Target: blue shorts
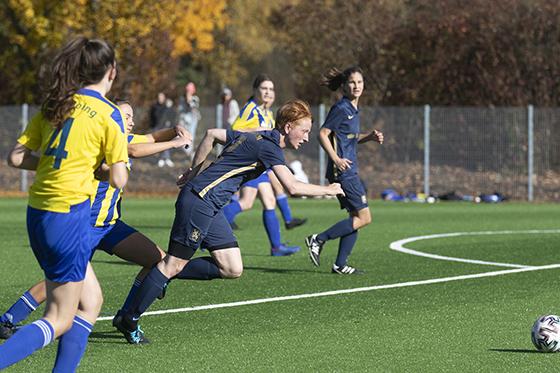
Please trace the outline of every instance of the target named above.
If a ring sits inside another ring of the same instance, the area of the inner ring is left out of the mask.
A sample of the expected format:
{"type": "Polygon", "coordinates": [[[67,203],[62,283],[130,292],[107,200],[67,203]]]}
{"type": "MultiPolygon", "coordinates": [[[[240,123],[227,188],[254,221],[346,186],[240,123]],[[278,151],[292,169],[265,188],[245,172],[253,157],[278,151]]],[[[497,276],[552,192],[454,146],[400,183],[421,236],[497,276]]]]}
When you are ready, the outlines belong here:
{"type": "Polygon", "coordinates": [[[268,171],[264,171],[261,175],[254,179],[248,181],[241,186],[242,187],[249,187],[254,188],[256,189],[260,183],[270,183],[270,180],[268,175],[268,171]]]}
{"type": "Polygon", "coordinates": [[[91,247],[93,247],[92,256],[93,256],[95,250],[102,250],[111,255],[113,255],[113,248],[122,241],[137,231],[137,230],[118,219],[115,224],[104,227],[91,227],[91,247]]]}
{"type": "Polygon", "coordinates": [[[83,281],[92,250],[90,236],[91,232],[90,217],[90,202],[89,198],[84,202],[71,206],[69,213],[62,213],[36,209],[28,205],[27,214],[27,228],[31,247],[48,280],[59,283],[83,281]]]}
{"type": "Polygon", "coordinates": [[[340,183],[343,190],[346,196],[337,196],[340,204],[341,209],[345,209],[350,212],[354,211],[358,211],[364,208],[368,208],[367,191],[364,182],[356,175],[340,181],[335,181],[340,183]]]}
{"type": "Polygon", "coordinates": [[[236,239],[229,224],[222,211],[213,206],[211,203],[205,201],[197,194],[190,189],[183,188],[178,197],[175,207],[176,208],[174,221],[170,236],[170,241],[174,241],[193,250],[197,249],[200,247],[205,248],[211,251],[216,250],[234,247],[238,246],[236,239]]]}

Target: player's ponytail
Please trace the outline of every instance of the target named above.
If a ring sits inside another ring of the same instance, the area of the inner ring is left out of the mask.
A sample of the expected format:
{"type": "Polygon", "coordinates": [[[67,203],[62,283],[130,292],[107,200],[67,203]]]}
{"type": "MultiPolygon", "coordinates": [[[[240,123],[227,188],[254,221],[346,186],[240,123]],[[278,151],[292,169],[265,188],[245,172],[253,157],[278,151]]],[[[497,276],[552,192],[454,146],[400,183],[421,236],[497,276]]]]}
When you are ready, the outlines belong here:
{"type": "Polygon", "coordinates": [[[325,86],[331,91],[335,91],[347,82],[353,73],[360,73],[363,77],[363,73],[360,67],[356,66],[352,66],[342,71],[337,68],[333,67],[323,74],[320,80],[320,85],[325,86]]]}
{"type": "Polygon", "coordinates": [[[305,118],[312,119],[312,115],[310,107],[308,103],[302,100],[297,99],[289,101],[280,107],[281,108],[277,111],[275,127],[281,132],[284,133],[284,129],[287,123],[294,123],[299,120],[305,118]]]}
{"type": "Polygon", "coordinates": [[[41,108],[44,117],[54,125],[60,127],[64,121],[70,115],[75,103],[72,97],[77,91],[85,86],[97,83],[101,81],[109,68],[115,65],[115,54],[113,49],[107,42],[97,39],[88,39],[84,37],[79,37],[72,40],[63,47],[54,58],[47,77],[47,92],[41,108]]]}

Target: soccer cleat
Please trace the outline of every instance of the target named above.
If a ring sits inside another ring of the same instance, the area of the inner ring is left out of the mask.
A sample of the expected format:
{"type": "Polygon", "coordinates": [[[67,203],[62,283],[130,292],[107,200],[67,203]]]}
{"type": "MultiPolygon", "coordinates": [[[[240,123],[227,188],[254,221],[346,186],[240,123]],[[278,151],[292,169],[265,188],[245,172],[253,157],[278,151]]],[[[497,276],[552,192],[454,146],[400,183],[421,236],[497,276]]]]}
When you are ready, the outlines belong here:
{"type": "Polygon", "coordinates": [[[17,331],[17,327],[12,324],[9,322],[0,322],[0,339],[8,339],[17,331]]]}
{"type": "Polygon", "coordinates": [[[331,272],[335,274],[344,275],[358,275],[366,273],[363,271],[347,265],[341,266],[340,267],[335,264],[333,264],[332,270],[331,272]]]}
{"type": "Polygon", "coordinates": [[[316,267],[320,266],[320,255],[323,248],[324,243],[317,239],[318,234],[314,234],[310,236],[308,236],[305,240],[306,244],[308,248],[309,256],[312,262],[316,267]]]}
{"type": "Polygon", "coordinates": [[[302,249],[298,246],[289,246],[282,244],[277,248],[271,248],[271,256],[288,256],[296,253],[302,249]]]}
{"type": "Polygon", "coordinates": [[[146,344],[151,343],[145,336],[139,325],[136,325],[135,329],[131,330],[125,326],[125,322],[123,316],[117,315],[113,320],[113,326],[117,328],[125,337],[128,343],[133,344],[146,344]]]}
{"type": "Polygon", "coordinates": [[[308,219],[304,218],[303,219],[297,218],[293,218],[289,223],[285,223],[285,228],[289,230],[293,229],[306,223],[308,219]]]}

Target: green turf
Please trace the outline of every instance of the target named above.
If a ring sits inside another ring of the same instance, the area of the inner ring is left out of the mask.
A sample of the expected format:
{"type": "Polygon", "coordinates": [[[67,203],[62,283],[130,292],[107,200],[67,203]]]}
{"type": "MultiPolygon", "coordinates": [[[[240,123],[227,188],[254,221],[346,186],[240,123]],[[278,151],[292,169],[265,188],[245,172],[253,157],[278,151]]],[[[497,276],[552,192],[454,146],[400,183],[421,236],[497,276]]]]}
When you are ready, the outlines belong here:
{"type": "MultiPolygon", "coordinates": [[[[560,313],[560,269],[549,269],[530,272],[331,296],[144,317],[140,323],[153,344],[141,346],[128,345],[106,320],[97,322],[79,372],[228,372],[393,371],[398,372],[437,371],[558,371],[560,354],[536,354],[529,338],[532,323],[541,314],[560,313]]],[[[504,270],[509,268],[437,260],[403,254],[388,249],[391,242],[408,237],[440,233],[508,230],[557,229],[560,205],[509,203],[490,205],[447,203],[428,205],[372,202],[373,223],[362,231],[350,263],[368,272],[363,276],[341,277],[330,274],[330,266],[335,258],[337,242],[330,242],[325,248],[320,269],[312,267],[305,250],[291,257],[271,258],[258,207],[238,217],[238,239],[242,247],[245,271],[240,280],[203,282],[173,281],[165,299],[154,303],[150,311],[398,283],[504,270]]],[[[408,248],[440,255],[524,265],[560,264],[559,233],[528,234],[448,237],[409,243],[408,248]]],[[[25,227],[25,200],[0,199],[2,235],[2,249],[0,309],[4,310],[41,275],[27,243],[25,227]]],[[[129,198],[123,205],[125,220],[165,248],[173,215],[173,199],[135,199],[129,198]]],[[[123,301],[138,268],[99,252],[94,259],[94,267],[103,287],[105,300],[102,316],[112,315],[123,301]]],[[[335,201],[295,200],[291,202],[294,216],[310,218],[306,225],[282,234],[292,244],[302,244],[306,235],[323,230],[345,216],[335,201]]],[[[6,372],[50,371],[56,350],[55,343],[13,367],[6,372]]]]}

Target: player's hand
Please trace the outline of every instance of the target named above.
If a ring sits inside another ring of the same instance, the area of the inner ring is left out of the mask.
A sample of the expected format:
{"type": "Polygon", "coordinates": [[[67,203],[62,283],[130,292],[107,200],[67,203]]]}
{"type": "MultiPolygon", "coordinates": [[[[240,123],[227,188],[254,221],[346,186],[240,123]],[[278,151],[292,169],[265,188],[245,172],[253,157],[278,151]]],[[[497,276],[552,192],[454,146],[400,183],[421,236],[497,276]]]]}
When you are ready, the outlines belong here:
{"type": "Polygon", "coordinates": [[[339,170],[343,172],[346,171],[351,168],[352,163],[354,163],[350,160],[345,158],[337,158],[334,162],[339,170]]]}
{"type": "Polygon", "coordinates": [[[192,168],[189,168],[182,174],[178,177],[176,183],[179,188],[183,188],[186,183],[190,180],[191,173],[193,172],[192,168]]]}
{"type": "Polygon", "coordinates": [[[375,141],[379,143],[379,144],[383,144],[384,138],[384,136],[382,132],[374,129],[371,133],[370,135],[373,141],[375,141]]]}
{"type": "Polygon", "coordinates": [[[192,136],[189,131],[188,131],[182,126],[179,125],[175,126],[175,131],[177,136],[190,137],[192,140],[192,136]]]}
{"type": "Polygon", "coordinates": [[[177,137],[173,140],[174,142],[174,147],[176,148],[187,147],[192,145],[192,135],[185,129],[182,127],[178,126],[175,128],[177,135],[177,137]]]}
{"type": "Polygon", "coordinates": [[[333,183],[328,185],[329,193],[327,194],[333,196],[340,195],[344,196],[345,194],[339,183],[333,183]]]}

